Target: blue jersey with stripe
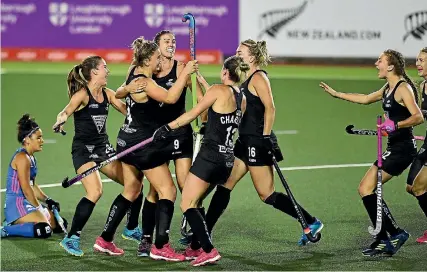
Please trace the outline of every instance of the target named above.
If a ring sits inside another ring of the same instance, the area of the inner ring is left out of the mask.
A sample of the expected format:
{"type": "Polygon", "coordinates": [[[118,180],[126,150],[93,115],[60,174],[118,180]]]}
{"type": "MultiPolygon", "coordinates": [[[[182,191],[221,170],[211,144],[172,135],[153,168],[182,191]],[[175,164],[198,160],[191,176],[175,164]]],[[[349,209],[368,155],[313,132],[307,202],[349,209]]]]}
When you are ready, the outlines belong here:
{"type": "Polygon", "coordinates": [[[33,186],[37,173],[37,165],[35,157],[28,154],[25,149],[21,147],[21,148],[17,149],[13,155],[8,167],[7,182],[6,191],[6,195],[11,196],[16,196],[25,197],[22,190],[18,176],[18,174],[17,170],[13,169],[11,165],[12,162],[16,155],[21,152],[25,152],[28,157],[29,157],[31,162],[30,165],[30,185],[33,186]]]}

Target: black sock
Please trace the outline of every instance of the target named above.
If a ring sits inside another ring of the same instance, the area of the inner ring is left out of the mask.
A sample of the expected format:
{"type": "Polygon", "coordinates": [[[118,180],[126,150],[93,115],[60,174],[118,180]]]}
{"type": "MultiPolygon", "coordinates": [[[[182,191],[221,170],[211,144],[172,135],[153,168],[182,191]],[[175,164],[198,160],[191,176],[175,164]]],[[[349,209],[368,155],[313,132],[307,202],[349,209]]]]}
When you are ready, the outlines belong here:
{"type": "Polygon", "coordinates": [[[202,248],[206,253],[210,253],[213,248],[214,248],[211,241],[210,236],[207,229],[206,222],[204,221],[202,216],[199,211],[195,208],[190,208],[184,213],[193,232],[193,235],[196,234],[200,242],[202,248]]]}
{"type": "Polygon", "coordinates": [[[119,194],[113,202],[110,209],[107,220],[105,224],[104,229],[101,235],[101,236],[105,241],[109,242],[113,241],[113,238],[117,228],[124,217],[127,211],[130,207],[132,203],[132,202],[128,200],[121,194],[119,194]]]}
{"type": "Polygon", "coordinates": [[[427,216],[427,192],[426,192],[423,194],[415,197],[418,199],[419,205],[423,211],[426,216],[427,216]]]}
{"type": "Polygon", "coordinates": [[[142,212],[142,219],[143,235],[149,237],[147,236],[152,237],[153,235],[156,222],[156,214],[157,204],[149,201],[146,198],[143,205],[142,212]]]}
{"type": "Polygon", "coordinates": [[[391,213],[391,212],[388,207],[384,200],[383,201],[383,212],[385,225],[386,229],[385,229],[389,234],[393,236],[398,234],[402,231],[396,222],[391,213]]]}
{"type": "MultiPolygon", "coordinates": [[[[363,203],[367,211],[372,223],[374,228],[376,227],[377,209],[377,194],[374,193],[363,197],[362,198],[363,203]]],[[[385,230],[384,221],[384,217],[383,215],[382,225],[383,223],[382,228],[380,232],[377,236],[377,239],[383,240],[387,240],[388,238],[387,234],[385,230]]]]}
{"type": "Polygon", "coordinates": [[[143,198],[143,196],[142,191],[141,193],[138,197],[134,202],[132,202],[131,206],[128,211],[127,215],[127,226],[126,224],[127,229],[132,230],[136,228],[138,226],[138,222],[139,216],[141,210],[143,198]]]}
{"type": "Polygon", "coordinates": [[[72,221],[72,225],[70,231],[68,234],[69,239],[72,235],[74,235],[80,237],[81,232],[90,217],[95,206],[95,203],[94,203],[85,197],[83,197],[80,201],[76,207],[75,213],[72,221]]]}
{"type": "Polygon", "coordinates": [[[206,222],[209,233],[211,233],[216,223],[227,207],[229,203],[230,199],[231,190],[225,187],[221,186],[217,186],[217,188],[211,200],[206,217],[206,222]]]}
{"type": "MultiPolygon", "coordinates": [[[[271,205],[275,208],[291,216],[296,219],[298,219],[298,216],[293,205],[291,199],[286,195],[282,193],[274,192],[265,200],[265,203],[271,205]]],[[[300,206],[299,207],[307,223],[308,224],[312,224],[315,222],[315,218],[308,213],[305,209],[300,206]]]]}
{"type": "Polygon", "coordinates": [[[163,246],[169,242],[169,234],[170,226],[174,210],[174,204],[171,200],[165,199],[160,199],[157,204],[156,215],[156,233],[155,246],[159,249],[163,248],[163,246]]]}
{"type": "MultiPolygon", "coordinates": [[[[196,250],[200,248],[201,246],[198,237],[196,236],[198,235],[193,232],[193,235],[191,237],[191,243],[190,245],[191,249],[196,250]]],[[[202,208],[197,208],[197,209],[204,220],[206,221],[206,216],[204,207],[200,207],[202,208]]]]}

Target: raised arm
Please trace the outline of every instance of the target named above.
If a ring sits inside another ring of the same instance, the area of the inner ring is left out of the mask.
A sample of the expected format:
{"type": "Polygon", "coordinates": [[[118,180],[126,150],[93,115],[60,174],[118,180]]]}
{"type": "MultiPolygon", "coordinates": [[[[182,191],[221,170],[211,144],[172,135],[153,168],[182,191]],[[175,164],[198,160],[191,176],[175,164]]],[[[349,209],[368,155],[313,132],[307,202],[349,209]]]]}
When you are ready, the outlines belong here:
{"type": "Polygon", "coordinates": [[[386,85],[385,85],[379,90],[366,95],[367,94],[349,93],[344,93],[335,91],[335,90],[325,83],[323,82],[322,82],[318,85],[322,88],[333,97],[355,103],[367,105],[381,100],[385,89],[386,85]]]}
{"type": "Polygon", "coordinates": [[[202,112],[206,111],[209,107],[213,105],[217,98],[217,93],[222,90],[216,90],[222,87],[218,86],[212,86],[206,93],[202,100],[193,108],[189,111],[183,114],[175,120],[171,122],[168,124],[171,129],[176,129],[183,126],[188,124],[199,116],[202,112]]]}
{"type": "Polygon", "coordinates": [[[126,115],[127,112],[126,105],[122,100],[116,98],[115,93],[115,92],[110,89],[106,88],[105,90],[110,104],[118,111],[122,113],[124,115],[126,115]]]}
{"type": "Polygon", "coordinates": [[[115,94],[115,98],[120,99],[124,98],[129,94],[137,93],[142,92],[144,91],[147,85],[147,81],[144,77],[139,77],[134,79],[127,85],[124,83],[116,90],[115,94]]]}
{"type": "Polygon", "coordinates": [[[159,86],[155,81],[151,79],[147,80],[147,86],[145,90],[146,94],[155,100],[163,103],[170,104],[174,104],[179,98],[183,90],[187,83],[187,79],[190,74],[194,72],[197,68],[197,61],[190,61],[182,71],[174,85],[168,90],[165,89],[159,86]]]}
{"type": "Polygon", "coordinates": [[[259,97],[265,108],[264,119],[264,126],[263,135],[270,135],[274,123],[275,117],[275,107],[272,94],[270,83],[267,77],[264,73],[256,73],[253,77],[252,84],[259,97]]]}
{"type": "Polygon", "coordinates": [[[84,101],[87,96],[86,90],[82,89],[81,90],[75,93],[71,98],[69,102],[65,108],[57,115],[57,120],[55,124],[53,125],[53,129],[55,130],[60,126],[67,121],[68,117],[72,115],[76,110],[84,101]]]}

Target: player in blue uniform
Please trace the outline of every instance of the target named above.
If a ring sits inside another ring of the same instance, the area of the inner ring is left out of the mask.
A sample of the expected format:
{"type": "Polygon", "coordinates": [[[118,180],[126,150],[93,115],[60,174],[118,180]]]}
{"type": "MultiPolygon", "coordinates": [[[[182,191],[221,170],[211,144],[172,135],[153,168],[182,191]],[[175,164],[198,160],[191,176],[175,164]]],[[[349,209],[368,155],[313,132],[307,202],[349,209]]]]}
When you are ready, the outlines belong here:
{"type": "Polygon", "coordinates": [[[52,213],[45,208],[39,202],[44,201],[50,210],[54,206],[59,210],[60,204],[48,197],[35,182],[37,174],[37,162],[34,153],[42,151],[43,145],[43,137],[42,132],[37,123],[26,113],[18,122],[18,141],[22,145],[13,155],[8,167],[7,182],[4,211],[5,217],[4,225],[1,229],[1,237],[15,236],[41,238],[49,238],[57,224],[52,213]]]}

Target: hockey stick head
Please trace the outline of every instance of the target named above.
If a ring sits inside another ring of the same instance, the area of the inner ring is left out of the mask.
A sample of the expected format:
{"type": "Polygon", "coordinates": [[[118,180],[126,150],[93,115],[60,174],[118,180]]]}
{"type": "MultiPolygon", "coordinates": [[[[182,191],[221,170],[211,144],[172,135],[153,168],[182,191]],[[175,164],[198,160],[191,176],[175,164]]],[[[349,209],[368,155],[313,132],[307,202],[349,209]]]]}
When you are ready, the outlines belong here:
{"type": "Polygon", "coordinates": [[[68,181],[69,181],[69,177],[68,176],[64,178],[62,182],[62,187],[64,188],[68,188],[70,185],[68,181]]]}
{"type": "Polygon", "coordinates": [[[354,126],[355,125],[348,125],[345,129],[348,134],[354,134],[353,130],[354,126]]]}
{"type": "Polygon", "coordinates": [[[310,230],[307,234],[306,232],[307,239],[311,242],[314,243],[318,242],[321,238],[321,234],[320,232],[314,235],[313,235],[310,230]]]}
{"type": "Polygon", "coordinates": [[[381,230],[381,227],[378,229],[375,228],[375,229],[371,226],[368,227],[368,232],[373,236],[375,236],[379,234],[381,230]]]}
{"type": "Polygon", "coordinates": [[[195,26],[195,22],[194,15],[190,13],[187,13],[183,15],[182,22],[190,21],[189,22],[189,27],[194,28],[195,26]]]}
{"type": "Polygon", "coordinates": [[[66,236],[68,234],[67,230],[65,226],[64,220],[63,219],[60,215],[58,211],[56,206],[54,206],[52,207],[52,211],[54,215],[54,216],[60,227],[66,236]]]}

